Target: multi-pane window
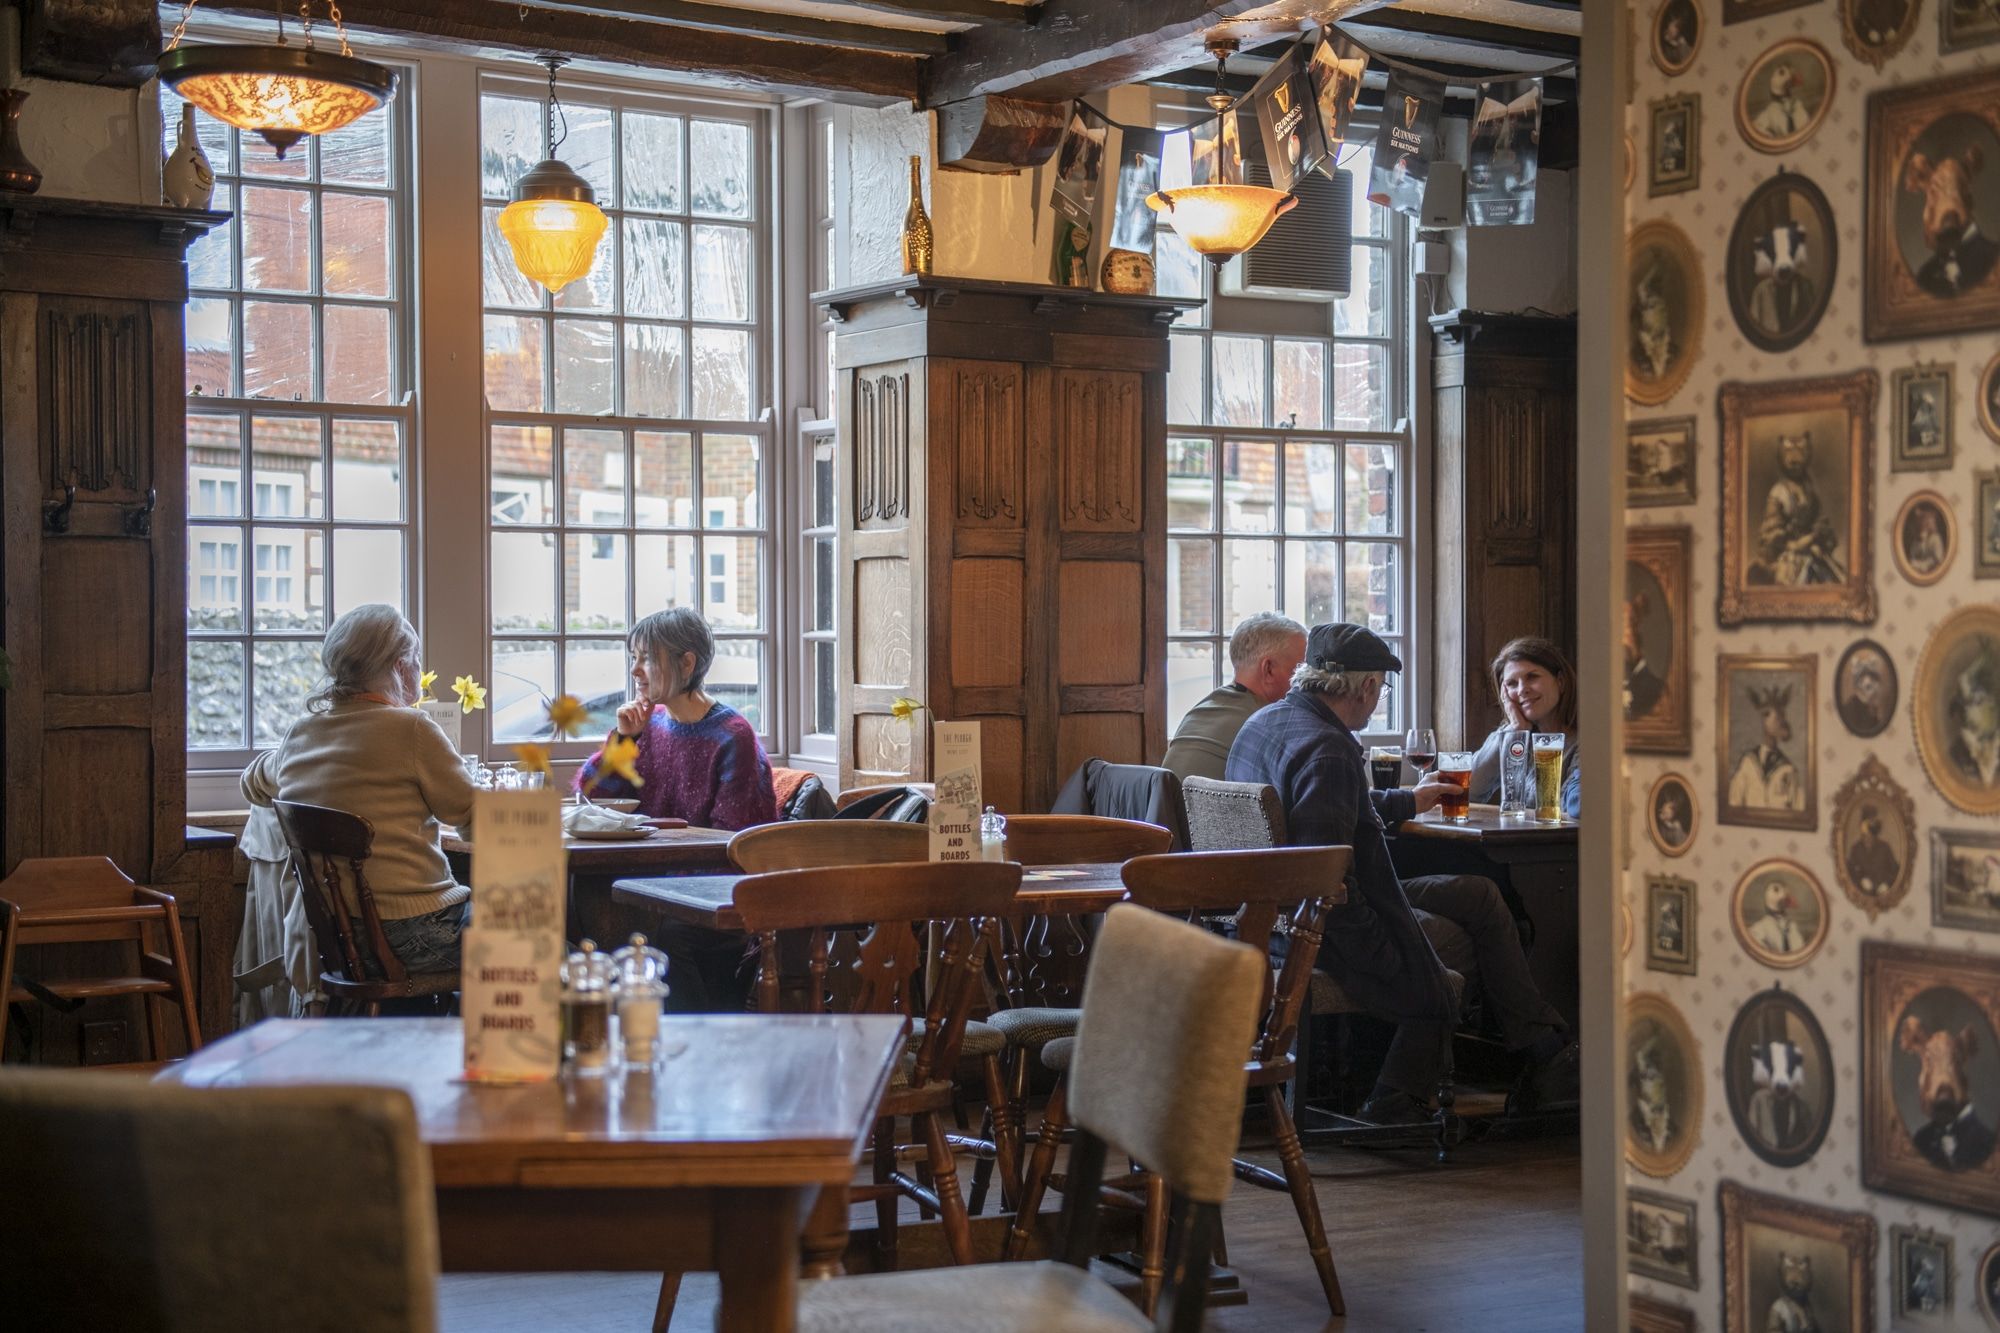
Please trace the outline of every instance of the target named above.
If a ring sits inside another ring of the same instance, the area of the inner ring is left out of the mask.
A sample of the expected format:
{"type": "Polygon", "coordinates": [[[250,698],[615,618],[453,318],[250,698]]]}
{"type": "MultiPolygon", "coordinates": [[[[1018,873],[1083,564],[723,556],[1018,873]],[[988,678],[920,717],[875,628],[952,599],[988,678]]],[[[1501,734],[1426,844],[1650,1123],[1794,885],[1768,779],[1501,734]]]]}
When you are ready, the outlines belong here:
{"type": "MultiPolygon", "coordinates": [[[[1411,627],[1409,454],[1391,348],[1400,319],[1392,218],[1356,194],[1353,294],[1331,302],[1330,337],[1259,331],[1251,323],[1270,303],[1248,300],[1183,319],[1172,334],[1168,395],[1168,726],[1231,673],[1226,650],[1231,629],[1254,612],[1276,609],[1306,624],[1342,620],[1369,625],[1403,653],[1411,627]]],[[[1184,245],[1162,231],[1161,290],[1189,296],[1212,296],[1213,277],[1184,245]]],[[[1167,187],[1187,183],[1187,139],[1170,135],[1162,173],[1167,187]]],[[[1370,729],[1386,731],[1401,724],[1394,680],[1370,729]]],[[[1343,162],[1365,181],[1369,154],[1350,149],[1343,162]]]]}
{"type": "Polygon", "coordinates": [[[592,184],[611,221],[592,272],[552,296],[520,274],[496,223],[512,181],[544,155],[542,101],[498,88],[482,93],[484,327],[489,489],[490,723],[494,742],[544,735],[546,700],[560,693],[575,695],[605,722],[629,691],[626,633],[636,620],[656,610],[689,605],[705,616],[718,641],[705,688],[768,734],[770,425],[764,419],[765,300],[756,269],[763,250],[762,122],[755,113],[711,113],[644,98],[570,90],[563,101],[568,130],[559,155],[592,184]]]}
{"type": "MultiPolygon", "coordinates": [[[[331,618],[368,601],[407,606],[409,562],[410,328],[403,299],[407,285],[406,119],[399,101],[341,131],[301,142],[281,161],[264,141],[198,114],[200,138],[218,178],[213,206],[234,216],[190,249],[186,361],[188,461],[188,745],[218,765],[281,740],[320,674],[319,647],[331,618]]],[[[178,131],[181,100],[162,90],[162,119],[169,136],[178,131]]]]}

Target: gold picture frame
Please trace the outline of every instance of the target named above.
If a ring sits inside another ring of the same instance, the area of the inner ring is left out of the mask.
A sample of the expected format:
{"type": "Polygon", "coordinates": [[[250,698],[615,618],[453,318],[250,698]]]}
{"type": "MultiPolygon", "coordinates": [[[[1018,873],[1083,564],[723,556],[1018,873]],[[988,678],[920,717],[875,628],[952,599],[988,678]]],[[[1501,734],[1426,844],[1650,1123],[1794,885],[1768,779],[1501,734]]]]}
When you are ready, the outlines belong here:
{"type": "Polygon", "coordinates": [[[1627,530],[1627,576],[1625,614],[1626,673],[1623,688],[1627,752],[1687,754],[1692,746],[1691,691],[1691,614],[1690,603],[1692,529],[1684,525],[1671,527],[1634,527],[1627,530]]]}
{"type": "Polygon", "coordinates": [[[2000,815],[2000,607],[1986,601],[1961,607],[1936,626],[1921,655],[1910,693],[1913,727],[1919,755],[1934,786],[1955,808],[1974,815],[2000,815]]]}
{"type": "Polygon", "coordinates": [[[1913,801],[1878,758],[1871,754],[1834,796],[1830,835],[1836,878],[1849,900],[1866,912],[1870,920],[1900,904],[1914,881],[1920,838],[1913,801]]]}
{"type": "Polygon", "coordinates": [[[1723,654],[1717,657],[1717,823],[1809,831],[1817,829],[1817,688],[1818,656],[1770,656],[1723,654]]]}
{"type": "Polygon", "coordinates": [[[1648,197],[1664,196],[1696,189],[1700,180],[1700,97],[1696,94],[1681,93],[1654,100],[1649,105],[1648,197]]]}
{"type": "Polygon", "coordinates": [[[1647,892],[1647,912],[1646,967],[1651,970],[1680,975],[1696,975],[1699,969],[1698,886],[1692,881],[1673,876],[1649,874],[1646,878],[1647,892]]]}
{"type": "Polygon", "coordinates": [[[2000,469],[1987,469],[1974,472],[1973,501],[1968,521],[1973,563],[1973,574],[1976,579],[2000,578],[2000,469]]]}
{"type": "Polygon", "coordinates": [[[1996,443],[2000,443],[2000,351],[1982,369],[1976,381],[1976,402],[1978,419],[1982,428],[1996,443]]]}
{"type": "Polygon", "coordinates": [[[1891,472],[1949,472],[1954,465],[1956,404],[1953,367],[1949,363],[1932,362],[1898,368],[1892,372],[1889,406],[1892,428],[1891,472]]]}
{"type": "Polygon", "coordinates": [[[1876,1326],[1874,1270],[1879,1240],[1877,1223],[1869,1214],[1830,1209],[1784,1196],[1754,1191],[1732,1180],[1723,1180],[1717,1191],[1723,1231],[1724,1333],[1763,1333],[1768,1328],[1781,1326],[1771,1307],[1787,1295],[1781,1285],[1780,1252],[1823,1259],[1809,1268],[1814,1293],[1833,1292],[1833,1301],[1814,1300],[1815,1308],[1830,1303],[1836,1308],[1821,1315],[1819,1327],[1857,1333],[1873,1333],[1876,1326]],[[1823,1262],[1838,1257],[1837,1265],[1823,1262]]]}
{"type": "Polygon", "coordinates": [[[1731,927],[1744,951],[1760,963],[1779,971],[1802,966],[1820,950],[1830,932],[1830,900],[1816,875],[1802,863],[1783,857],[1762,860],[1745,871],[1732,891],[1730,907],[1731,927]],[[1771,889],[1775,886],[1793,902],[1781,903],[1782,916],[1771,908],[1771,889]],[[1753,908],[1761,913],[1755,921],[1749,918],[1753,908]],[[1789,939],[1792,930],[1799,932],[1797,943],[1789,939]]]}
{"type": "Polygon", "coordinates": [[[1698,1142],[1703,1115],[1703,1061],[1698,1043],[1681,1012],[1664,995],[1644,991],[1627,997],[1625,1064],[1629,1096],[1625,1138],[1627,1161],[1643,1173],[1659,1178],[1671,1177],[1688,1162],[1698,1142]]]}
{"type": "Polygon", "coordinates": [[[1628,1299],[1630,1333],[1696,1333],[1698,1325],[1692,1310],[1633,1293],[1628,1299]]]}
{"type": "Polygon", "coordinates": [[[1674,858],[1685,855],[1691,849],[1700,820],[1699,802],[1693,784],[1682,774],[1670,772],[1661,775],[1653,784],[1647,795],[1646,821],[1649,837],[1663,855],[1674,858]],[[1662,809],[1670,797],[1685,804],[1685,820],[1671,826],[1662,809]]]}
{"type": "Polygon", "coordinates": [[[1744,141],[1762,153],[1775,154],[1790,152],[1812,137],[1826,118],[1835,97],[1837,82],[1835,63],[1824,47],[1806,38],[1793,38],[1778,42],[1753,59],[1734,98],[1736,127],[1744,141]],[[1798,89],[1797,100],[1784,100],[1794,89],[1798,89]],[[1776,85],[1782,81],[1789,84],[1781,94],[1776,85]]]}
{"type": "Polygon", "coordinates": [[[1924,490],[1911,494],[1900,507],[1891,528],[1892,556],[1899,571],[1911,584],[1928,587],[1940,581],[1952,565],[1958,546],[1957,522],[1949,501],[1936,490],[1924,490]]]}
{"type": "Polygon", "coordinates": [[[1922,9],[1922,0],[1888,0],[1902,5],[1898,21],[1887,27],[1876,27],[1866,22],[1882,7],[1882,0],[1839,0],[1839,15],[1843,42],[1852,54],[1879,71],[1887,61],[1902,51],[1913,35],[1922,9]]]}
{"type": "Polygon", "coordinates": [[[1626,397],[1644,406],[1656,406],[1669,400],[1681,387],[1699,357],[1705,318],[1705,282],[1700,255],[1685,233],[1672,222],[1657,218],[1640,224],[1629,234],[1627,248],[1631,329],[1625,374],[1626,397]]]}
{"type": "Polygon", "coordinates": [[[1686,73],[1693,65],[1701,45],[1706,23],[1697,0],[1662,0],[1649,27],[1649,48],[1654,65],[1670,77],[1686,73]],[[1692,26],[1692,34],[1681,31],[1684,26],[1692,26]],[[1670,18],[1676,27],[1668,28],[1670,18]]]}
{"type": "Polygon", "coordinates": [[[1871,369],[1840,375],[1754,384],[1727,382],[1718,391],[1721,444],[1722,532],[1718,619],[1724,628],[1750,622],[1827,621],[1873,622],[1877,612],[1873,574],[1873,441],[1880,377],[1871,369]]]}

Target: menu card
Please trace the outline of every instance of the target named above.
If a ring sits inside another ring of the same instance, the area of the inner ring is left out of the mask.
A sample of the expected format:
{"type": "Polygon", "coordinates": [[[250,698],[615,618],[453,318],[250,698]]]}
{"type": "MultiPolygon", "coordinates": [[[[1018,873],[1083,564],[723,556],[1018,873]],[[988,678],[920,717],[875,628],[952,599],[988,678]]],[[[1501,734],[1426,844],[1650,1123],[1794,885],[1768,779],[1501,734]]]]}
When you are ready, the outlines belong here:
{"type": "Polygon", "coordinates": [[[473,909],[462,945],[461,992],[465,1077],[473,1081],[535,1081],[557,1074],[561,1051],[559,970],[564,957],[564,910],[567,878],[559,792],[546,790],[479,791],[475,794],[472,855],[473,909]]]}
{"type": "Polygon", "coordinates": [[[461,705],[455,700],[444,700],[425,699],[418,702],[419,709],[437,723],[455,750],[462,751],[461,727],[463,712],[461,705]]]}
{"type": "Polygon", "coordinates": [[[933,772],[936,792],[930,810],[930,859],[934,861],[972,861],[981,859],[979,818],[982,807],[981,791],[980,724],[976,722],[938,722],[933,727],[933,772]]]}

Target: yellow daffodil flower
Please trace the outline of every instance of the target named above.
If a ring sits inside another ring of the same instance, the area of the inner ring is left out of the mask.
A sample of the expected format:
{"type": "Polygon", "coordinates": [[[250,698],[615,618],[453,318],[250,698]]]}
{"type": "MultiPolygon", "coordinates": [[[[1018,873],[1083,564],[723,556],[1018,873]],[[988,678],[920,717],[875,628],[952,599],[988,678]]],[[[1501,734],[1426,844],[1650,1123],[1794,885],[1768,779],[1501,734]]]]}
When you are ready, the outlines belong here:
{"type": "Polygon", "coordinates": [[[431,669],[423,672],[420,678],[419,686],[420,692],[425,698],[429,697],[438,674],[435,670],[431,669]]]}
{"type": "Polygon", "coordinates": [[[926,706],[917,700],[906,696],[899,696],[892,702],[891,715],[899,720],[910,721],[917,712],[925,710],[926,706]]]}
{"type": "Polygon", "coordinates": [[[556,735],[564,737],[574,737],[580,734],[589,723],[589,711],[572,695],[564,694],[550,702],[547,712],[548,719],[556,735]]]}
{"type": "Polygon", "coordinates": [[[539,772],[553,778],[548,751],[545,746],[532,743],[519,743],[514,748],[518,768],[524,772],[539,772]]]}
{"type": "Polygon", "coordinates": [[[639,747],[636,740],[621,736],[610,738],[601,753],[598,773],[616,775],[636,787],[643,786],[643,779],[635,767],[639,747]]]}
{"type": "Polygon", "coordinates": [[[478,683],[469,675],[456,677],[452,688],[460,701],[462,712],[469,714],[472,710],[485,708],[486,688],[478,683]]]}

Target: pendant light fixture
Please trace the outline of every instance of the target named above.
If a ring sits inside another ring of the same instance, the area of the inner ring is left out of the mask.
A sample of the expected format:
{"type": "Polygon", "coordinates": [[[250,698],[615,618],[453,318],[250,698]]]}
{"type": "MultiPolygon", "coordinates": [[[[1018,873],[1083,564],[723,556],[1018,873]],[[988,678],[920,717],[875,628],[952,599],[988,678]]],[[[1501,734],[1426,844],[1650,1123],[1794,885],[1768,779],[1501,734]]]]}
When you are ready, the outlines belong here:
{"type": "Polygon", "coordinates": [[[550,54],[541,60],[548,70],[548,100],[545,112],[547,156],[515,182],[511,201],[498,218],[498,227],[509,244],[519,271],[554,294],[591,271],[597,246],[607,227],[607,218],[595,201],[593,189],[581,176],[555,156],[558,145],[556,75],[566,59],[550,54]]]}
{"type": "MultiPolygon", "coordinates": [[[[1297,205],[1297,198],[1288,192],[1218,179],[1213,183],[1157,192],[1147,198],[1147,205],[1164,216],[1190,247],[1219,267],[1229,259],[1258,244],[1278,217],[1297,205]]],[[[1206,46],[1216,60],[1216,88],[1206,100],[1219,117],[1235,105],[1225,88],[1226,57],[1239,47],[1234,39],[1214,38],[1206,46]]],[[[1215,173],[1222,178],[1231,168],[1218,144],[1215,173]]]]}
{"type": "Polygon", "coordinates": [[[248,43],[189,46],[182,43],[197,0],[188,0],[157,67],[160,79],[184,99],[227,124],[259,134],[273,147],[279,160],[302,138],[340,129],[387,102],[396,89],[397,74],[389,67],[355,57],[347,40],[338,0],[327,0],[327,11],[340,43],[338,53],[314,48],[310,0],[301,0],[298,10],[304,44],[295,46],[286,40],[283,8],[278,9],[278,37],[276,45],[248,43]]]}

